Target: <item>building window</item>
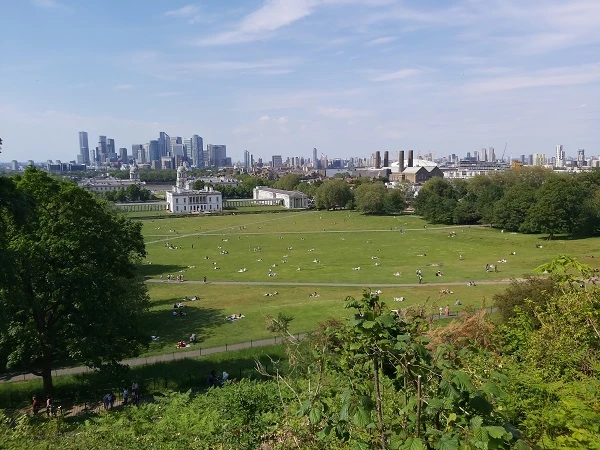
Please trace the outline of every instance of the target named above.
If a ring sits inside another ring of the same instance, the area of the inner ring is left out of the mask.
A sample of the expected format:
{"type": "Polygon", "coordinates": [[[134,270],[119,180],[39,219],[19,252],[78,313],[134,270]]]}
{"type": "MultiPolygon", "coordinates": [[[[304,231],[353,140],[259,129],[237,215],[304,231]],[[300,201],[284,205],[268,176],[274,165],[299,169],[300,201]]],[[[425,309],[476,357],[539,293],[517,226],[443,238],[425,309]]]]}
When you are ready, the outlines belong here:
{"type": "Polygon", "coordinates": [[[176,203],[178,203],[178,200],[180,199],[176,198],[176,203]]]}

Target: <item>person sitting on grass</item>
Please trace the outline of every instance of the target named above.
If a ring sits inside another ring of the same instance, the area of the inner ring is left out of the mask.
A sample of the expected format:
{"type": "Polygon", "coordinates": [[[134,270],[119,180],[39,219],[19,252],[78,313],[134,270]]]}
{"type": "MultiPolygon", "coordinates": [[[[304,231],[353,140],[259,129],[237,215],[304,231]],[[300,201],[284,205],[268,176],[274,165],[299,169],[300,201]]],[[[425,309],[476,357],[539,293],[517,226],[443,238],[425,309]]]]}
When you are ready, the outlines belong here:
{"type": "Polygon", "coordinates": [[[190,344],[191,343],[195,343],[197,342],[197,338],[195,333],[192,333],[189,339],[190,344]]]}

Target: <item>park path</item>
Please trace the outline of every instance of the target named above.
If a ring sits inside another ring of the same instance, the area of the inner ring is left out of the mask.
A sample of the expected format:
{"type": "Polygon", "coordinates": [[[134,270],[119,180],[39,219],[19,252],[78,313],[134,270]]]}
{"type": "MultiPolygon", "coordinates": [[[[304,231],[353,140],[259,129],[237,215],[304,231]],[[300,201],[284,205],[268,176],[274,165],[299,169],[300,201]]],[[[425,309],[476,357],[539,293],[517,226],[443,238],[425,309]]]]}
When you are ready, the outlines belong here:
{"type": "MultiPolygon", "coordinates": [[[[371,287],[375,288],[382,287],[416,287],[439,286],[454,286],[467,285],[469,281],[437,282],[409,283],[342,283],[320,282],[279,282],[275,281],[269,282],[255,281],[257,282],[247,281],[208,281],[206,282],[198,280],[180,281],[174,281],[159,279],[147,279],[146,282],[151,283],[189,284],[198,285],[208,284],[213,285],[231,285],[254,286],[301,286],[324,287],[371,287]]],[[[513,279],[503,279],[501,280],[492,280],[476,281],[476,285],[504,285],[512,283],[513,279]]]]}
{"type": "MultiPolygon", "coordinates": [[[[270,345],[274,345],[282,342],[282,338],[277,336],[273,338],[259,340],[208,348],[203,348],[199,346],[195,346],[196,350],[187,350],[179,349],[173,352],[159,355],[129,359],[121,361],[121,364],[127,365],[131,367],[143,365],[154,364],[162,362],[167,362],[189,358],[193,358],[231,351],[262,347],[270,345]]],[[[79,366],[75,367],[52,370],[52,376],[73,375],[91,372],[94,370],[86,366],[79,366]]],[[[21,374],[8,374],[0,377],[0,383],[6,382],[27,381],[41,378],[31,373],[23,373],[21,374]]],[[[293,336],[294,339],[299,340],[305,338],[307,334],[298,334],[293,336]]]]}

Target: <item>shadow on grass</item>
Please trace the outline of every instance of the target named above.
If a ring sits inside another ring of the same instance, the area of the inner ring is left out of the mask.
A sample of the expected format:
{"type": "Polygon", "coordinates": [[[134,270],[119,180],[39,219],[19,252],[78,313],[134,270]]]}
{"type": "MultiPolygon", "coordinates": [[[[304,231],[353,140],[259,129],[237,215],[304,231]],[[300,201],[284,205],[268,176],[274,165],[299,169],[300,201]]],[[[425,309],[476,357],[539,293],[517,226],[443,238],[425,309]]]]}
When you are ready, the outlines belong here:
{"type": "MultiPolygon", "coordinates": [[[[195,392],[201,392],[207,389],[207,379],[212,369],[221,377],[223,372],[227,372],[231,381],[244,378],[261,380],[266,379],[256,371],[257,362],[261,363],[269,373],[274,373],[274,362],[279,361],[278,368],[284,372],[287,368],[285,349],[281,346],[273,346],[234,351],[195,358],[177,360],[123,369],[115,372],[92,372],[78,375],[58,377],[54,381],[54,403],[61,406],[66,415],[72,411],[80,415],[68,419],[75,422],[86,417],[85,412],[98,412],[103,396],[108,392],[113,392],[117,398],[117,405],[121,405],[123,389],[131,386],[133,382],[138,383],[145,399],[170,391],[184,392],[190,389],[195,392]]],[[[33,395],[42,396],[41,379],[18,383],[0,383],[0,409],[7,409],[31,413],[29,406],[33,395]]]]}
{"type": "MultiPolygon", "coordinates": [[[[192,305],[188,303],[184,308],[157,309],[145,313],[142,322],[144,324],[143,329],[149,336],[159,336],[158,340],[151,343],[149,349],[152,353],[163,348],[171,352],[179,340],[187,341],[192,333],[196,334],[198,343],[202,343],[216,327],[226,324],[224,311],[217,309],[204,307],[199,304],[192,305]]],[[[172,305],[180,301],[180,298],[162,300],[158,304],[172,305]]]]}
{"type": "Polygon", "coordinates": [[[159,275],[170,274],[178,274],[180,270],[184,270],[187,269],[187,266],[179,265],[153,264],[143,264],[139,266],[139,271],[141,275],[145,278],[153,278],[159,275]]]}

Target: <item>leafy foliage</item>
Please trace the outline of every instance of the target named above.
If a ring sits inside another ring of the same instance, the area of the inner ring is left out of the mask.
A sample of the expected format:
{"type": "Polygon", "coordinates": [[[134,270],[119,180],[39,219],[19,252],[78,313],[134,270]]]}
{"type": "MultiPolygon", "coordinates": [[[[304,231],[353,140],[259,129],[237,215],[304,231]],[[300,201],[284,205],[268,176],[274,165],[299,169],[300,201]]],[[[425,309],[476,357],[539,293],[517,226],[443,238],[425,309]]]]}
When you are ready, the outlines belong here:
{"type": "Polygon", "coordinates": [[[51,178],[46,174],[33,168],[28,168],[22,177],[15,178],[14,187],[26,201],[25,219],[21,221],[7,210],[3,210],[3,218],[11,225],[4,231],[7,239],[6,262],[0,269],[3,275],[0,291],[0,354],[8,354],[7,367],[26,369],[43,376],[45,392],[51,392],[52,385],[51,370],[57,360],[82,363],[95,367],[118,361],[126,356],[134,354],[146,340],[138,328],[138,317],[148,304],[145,284],[137,273],[137,262],[145,253],[140,223],[134,223],[119,215],[115,215],[92,195],[74,185],[51,178]]]}

